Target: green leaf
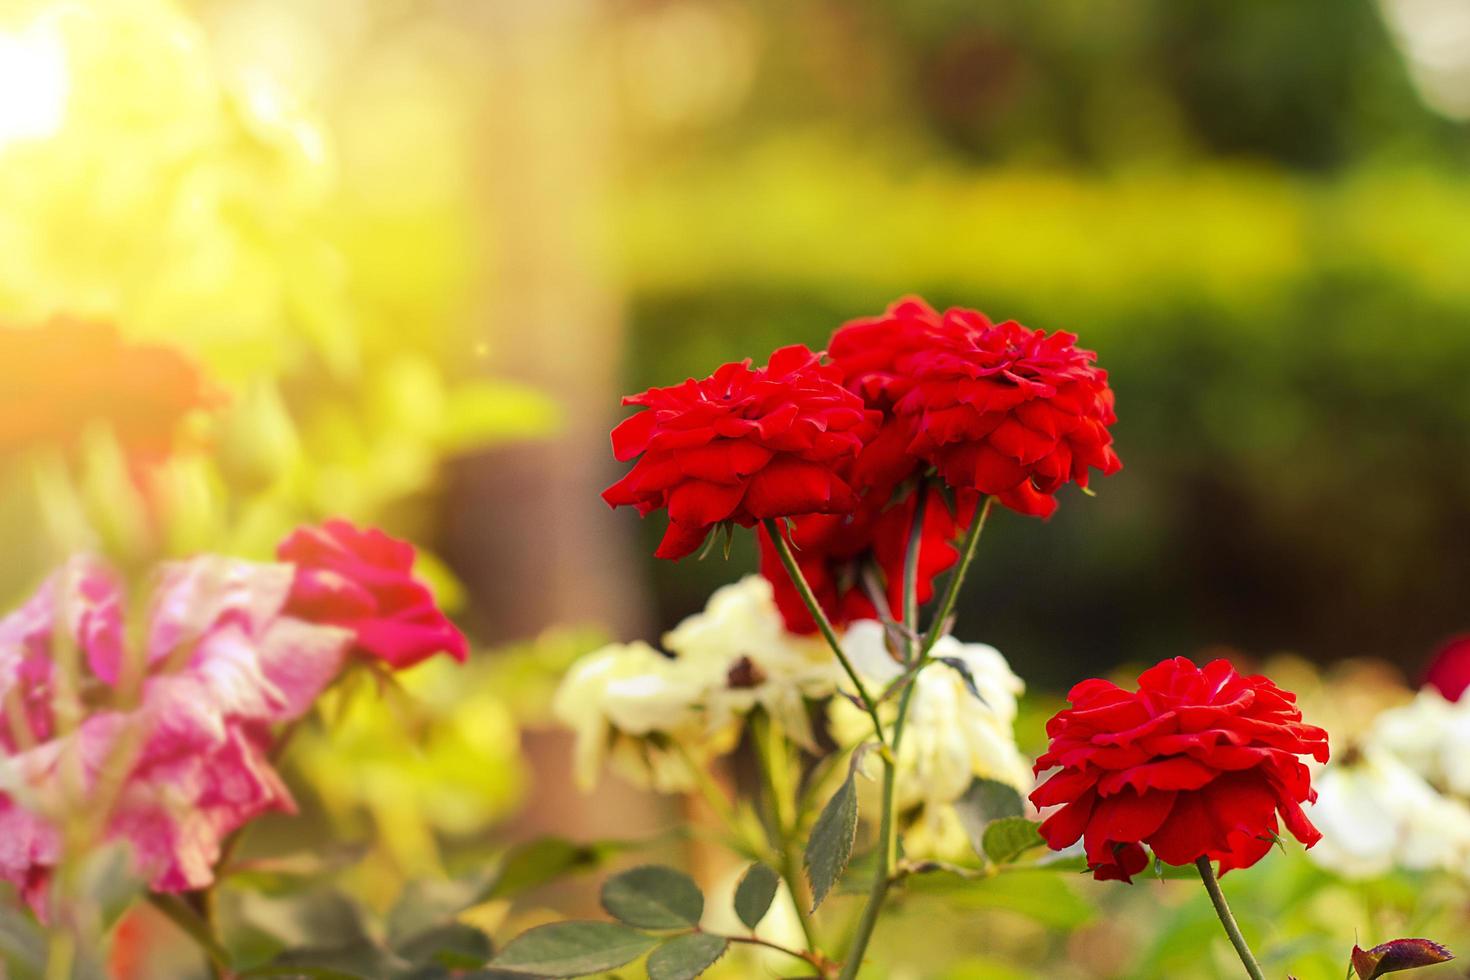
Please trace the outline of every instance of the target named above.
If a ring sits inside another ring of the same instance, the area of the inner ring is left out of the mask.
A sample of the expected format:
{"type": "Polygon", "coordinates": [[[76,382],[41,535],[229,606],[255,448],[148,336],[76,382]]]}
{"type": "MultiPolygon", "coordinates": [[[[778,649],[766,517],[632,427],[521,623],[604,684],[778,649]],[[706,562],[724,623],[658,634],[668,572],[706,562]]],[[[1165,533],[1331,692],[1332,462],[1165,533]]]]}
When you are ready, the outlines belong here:
{"type": "Polygon", "coordinates": [[[728,950],[729,940],[724,937],[697,932],[676,937],[665,943],[651,954],[647,963],[648,980],[693,980],[714,964],[728,950]]]}
{"type": "Polygon", "coordinates": [[[423,932],[398,945],[394,952],[414,965],[436,965],[454,969],[471,969],[483,966],[490,958],[493,951],[489,938],[481,931],[465,923],[451,922],[423,932]]]}
{"type": "Polygon", "coordinates": [[[704,898],[695,882],[687,874],[672,868],[656,865],[644,865],[615,875],[604,883],[601,894],[602,905],[612,916],[629,925],[652,929],[680,929],[698,925],[703,913],[704,898]]]}
{"type": "Polygon", "coordinates": [[[130,906],[143,890],[144,882],[133,872],[131,850],[123,843],[115,842],[98,848],[85,858],[80,869],[81,891],[97,904],[104,928],[110,928],[130,906]]]}
{"type": "Polygon", "coordinates": [[[614,969],[632,961],[658,944],[658,939],[617,923],[589,921],[568,921],[539,926],[512,940],[491,963],[492,968],[541,977],[576,977],[614,969]]]}
{"type": "Polygon", "coordinates": [[[1071,876],[1040,873],[1019,872],[994,876],[981,880],[971,880],[943,875],[922,875],[907,879],[906,886],[911,893],[938,896],[952,909],[962,911],[982,909],[1002,911],[1028,918],[1044,926],[1063,931],[1079,928],[1095,915],[1096,908],[1076,891],[1071,876]]]}
{"type": "Polygon", "coordinates": [[[935,661],[948,667],[959,674],[969,693],[984,705],[988,705],[975,680],[968,663],[957,657],[935,657],[935,661]]]}
{"type": "Polygon", "coordinates": [[[0,906],[0,956],[12,959],[14,964],[32,969],[39,974],[45,965],[47,942],[45,933],[26,913],[17,908],[0,906]]]}
{"type": "Polygon", "coordinates": [[[609,842],[582,845],[559,837],[545,837],[527,843],[512,850],[506,855],[494,880],[479,898],[483,901],[513,897],[550,881],[564,874],[595,869],[620,849],[620,845],[609,842]]]}
{"type": "Polygon", "coordinates": [[[370,940],[364,939],[336,946],[316,946],[284,951],[272,961],[271,966],[291,968],[301,975],[329,978],[349,977],[368,978],[386,976],[405,964],[370,940]],[[306,974],[307,969],[318,972],[306,974]]]}
{"type": "Polygon", "coordinates": [[[303,977],[315,980],[366,980],[377,977],[400,976],[409,964],[367,940],[338,946],[320,946],[285,950],[268,962],[231,975],[243,978],[272,977],[303,977]]]}
{"type": "MultiPolygon", "coordinates": [[[[277,941],[284,948],[320,947],[325,948],[349,947],[370,938],[361,909],[344,895],[332,889],[318,889],[311,891],[278,896],[251,891],[238,892],[239,912],[242,923],[277,941]]],[[[152,894],[150,898],[156,905],[161,897],[152,894]]]]}
{"type": "Polygon", "coordinates": [[[1025,814],[1024,803],[1019,792],[1007,783],[985,778],[977,778],[972,782],[964,795],[954,803],[955,810],[976,853],[984,853],[983,837],[986,827],[993,821],[1009,817],[1019,817],[1025,814]]]}
{"type": "Polygon", "coordinates": [[[1023,817],[1005,817],[988,823],[983,833],[982,843],[985,856],[998,865],[1010,863],[1026,851],[1045,843],[1038,830],[1036,824],[1023,817]]]}
{"type": "Polygon", "coordinates": [[[410,881],[405,885],[387,916],[386,924],[387,942],[396,947],[431,930],[450,923],[461,912],[477,903],[478,897],[485,889],[485,880],[443,880],[422,879],[410,881]]]}
{"type": "Polygon", "coordinates": [[[753,931],[766,914],[778,890],[780,880],[776,872],[764,864],[757,863],[750,866],[740,880],[734,896],[734,908],[741,922],[753,931]]]}
{"type": "Polygon", "coordinates": [[[819,815],[805,849],[804,862],[813,894],[812,911],[817,908],[841,877],[851,858],[858,820],[858,806],[855,779],[866,746],[860,746],[853,754],[847,777],[819,815]]]}
{"type": "Polygon", "coordinates": [[[184,931],[197,944],[214,966],[226,970],[232,967],[230,955],[214,936],[214,932],[197,911],[178,895],[169,893],[150,893],[148,897],[150,903],[184,931]]]}

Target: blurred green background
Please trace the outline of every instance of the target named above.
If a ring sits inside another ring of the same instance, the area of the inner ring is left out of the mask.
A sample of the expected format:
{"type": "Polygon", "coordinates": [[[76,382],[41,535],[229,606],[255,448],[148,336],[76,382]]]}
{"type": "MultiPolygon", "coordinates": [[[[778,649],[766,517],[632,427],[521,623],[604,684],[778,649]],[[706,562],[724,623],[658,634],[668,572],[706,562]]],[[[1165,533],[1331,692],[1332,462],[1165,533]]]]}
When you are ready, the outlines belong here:
{"type": "MultiPolygon", "coordinates": [[[[660,38],[638,59],[629,117],[643,124],[625,162],[612,226],[628,291],[629,338],[622,360],[625,389],[666,382],[797,339],[818,346],[843,319],[873,313],[905,291],[1080,335],[1110,371],[1120,406],[1116,437],[1126,470],[1098,486],[1098,500],[1070,493],[1049,525],[1006,515],[988,536],[961,629],[999,645],[1031,682],[1055,687],[1124,661],[1145,661],[1223,643],[1257,655],[1290,648],[1318,660],[1384,655],[1414,672],[1437,640],[1465,624],[1470,503],[1470,187],[1465,173],[1470,86],[1464,9],[1448,3],[1309,1],[1285,4],[1181,3],[627,4],[625,30],[660,38]]],[[[691,610],[728,570],[711,563],[649,568],[663,623],[691,610]]]]}

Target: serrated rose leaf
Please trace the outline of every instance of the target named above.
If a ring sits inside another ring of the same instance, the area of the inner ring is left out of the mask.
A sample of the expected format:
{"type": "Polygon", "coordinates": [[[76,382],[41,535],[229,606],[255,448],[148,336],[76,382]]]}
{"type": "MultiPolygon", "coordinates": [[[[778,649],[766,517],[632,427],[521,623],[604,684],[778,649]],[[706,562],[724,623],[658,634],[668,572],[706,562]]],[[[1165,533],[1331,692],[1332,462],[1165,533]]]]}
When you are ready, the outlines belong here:
{"type": "Polygon", "coordinates": [[[871,744],[864,744],[855,749],[850,760],[847,777],[819,815],[805,849],[804,862],[813,894],[812,911],[817,908],[841,877],[851,857],[858,821],[856,778],[866,754],[871,748],[871,744]]]}
{"type": "Polygon", "coordinates": [[[740,880],[734,896],[734,907],[738,917],[747,928],[754,930],[766,914],[777,892],[780,880],[775,871],[763,864],[757,863],[750,866],[740,880]]]}
{"type": "Polygon", "coordinates": [[[703,913],[704,898],[696,883],[687,874],[672,868],[656,865],[645,865],[628,870],[610,878],[605,882],[601,894],[602,904],[609,914],[628,925],[651,929],[680,929],[698,925],[703,913]]]}
{"type": "Polygon", "coordinates": [[[1023,817],[1007,817],[989,822],[983,833],[982,844],[985,856],[997,865],[1010,863],[1026,851],[1046,843],[1037,830],[1037,825],[1023,817]]]}
{"type": "Polygon", "coordinates": [[[651,954],[647,963],[648,980],[693,980],[704,972],[723,956],[729,945],[729,940],[724,937],[698,932],[676,937],[666,942],[651,954]]]}
{"type": "Polygon", "coordinates": [[[568,921],[539,926],[513,939],[490,964],[492,969],[538,977],[578,977],[618,968],[633,960],[658,944],[657,938],[636,931],[618,923],[591,921],[568,921]]]}
{"type": "Polygon", "coordinates": [[[984,854],[983,838],[986,827],[993,821],[1008,817],[1019,817],[1024,815],[1025,805],[1019,792],[1007,783],[985,778],[976,778],[970,785],[964,795],[954,802],[954,808],[974,850],[980,854],[984,854]]]}

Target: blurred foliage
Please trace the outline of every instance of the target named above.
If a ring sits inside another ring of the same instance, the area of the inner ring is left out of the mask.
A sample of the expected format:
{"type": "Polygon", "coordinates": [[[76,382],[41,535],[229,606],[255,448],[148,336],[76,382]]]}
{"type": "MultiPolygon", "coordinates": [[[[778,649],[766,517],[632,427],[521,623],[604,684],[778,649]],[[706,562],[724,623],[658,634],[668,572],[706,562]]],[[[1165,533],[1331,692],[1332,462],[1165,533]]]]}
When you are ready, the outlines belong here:
{"type": "MultiPolygon", "coordinates": [[[[17,140],[0,148],[0,241],[10,259],[0,273],[0,317],[20,326],[63,312],[115,321],[127,335],[182,346],[227,393],[229,402],[203,436],[212,452],[180,454],[155,475],[151,507],[100,442],[69,468],[53,460],[14,475],[4,514],[6,537],[33,560],[6,567],[0,594],[26,585],[57,552],[98,544],[131,559],[212,549],[263,557],[294,523],[333,512],[385,523],[421,538],[434,529],[425,509],[401,506],[432,489],[440,461],[504,441],[544,435],[558,422],[553,403],[525,386],[483,378],[489,348],[468,326],[476,250],[460,202],[468,192],[468,175],[453,167],[415,171],[414,182],[386,194],[383,182],[409,151],[398,143],[398,158],[354,134],[375,93],[365,89],[333,108],[335,128],[320,122],[275,75],[236,67],[196,22],[166,0],[138,0],[66,5],[29,0],[6,8],[3,27],[24,27],[39,51],[60,50],[70,79],[58,130],[43,140],[17,140]],[[26,483],[38,481],[45,492],[27,495],[26,483]]],[[[417,124],[414,160],[434,151],[455,158],[458,134],[452,123],[428,131],[417,124]]],[[[400,116],[434,104],[422,78],[400,90],[400,116]]],[[[454,589],[441,566],[438,581],[454,589]]]]}

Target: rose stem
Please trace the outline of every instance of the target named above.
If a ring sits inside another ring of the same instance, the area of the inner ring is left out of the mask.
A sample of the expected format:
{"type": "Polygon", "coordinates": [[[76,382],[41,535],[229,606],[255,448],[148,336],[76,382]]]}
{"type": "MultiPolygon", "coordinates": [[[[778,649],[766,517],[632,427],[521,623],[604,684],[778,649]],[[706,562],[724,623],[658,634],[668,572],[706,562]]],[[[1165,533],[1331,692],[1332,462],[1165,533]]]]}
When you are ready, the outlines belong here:
{"type": "Polygon", "coordinates": [[[843,649],[828,618],[816,599],[775,519],[765,518],[762,524],[772,539],[790,579],[800,595],[822,634],[855,687],[863,708],[870,717],[877,739],[886,751],[887,741],[882,724],[877,713],[877,706],[843,649]]]}
{"type": "MultiPolygon", "coordinates": [[[[875,929],[891,881],[890,876],[897,849],[897,832],[894,812],[897,774],[897,751],[901,744],[916,677],[910,677],[901,695],[893,732],[891,756],[884,756],[884,777],[878,858],[879,864],[868,900],[864,908],[841,974],[844,980],[854,979],[861,968],[863,955],[875,929]]],[[[974,556],[993,498],[987,496],[965,538],[960,561],[949,581],[929,633],[917,651],[917,574],[924,519],[925,497],[921,496],[916,505],[905,564],[904,603],[909,639],[906,662],[920,668],[954,607],[965,575],[974,556]]],[[[917,492],[923,494],[926,490],[921,486],[917,492]]]]}
{"type": "Polygon", "coordinates": [[[943,630],[956,605],[962,584],[975,554],[994,500],[993,496],[986,495],[980,504],[978,513],[962,545],[960,561],[950,579],[920,651],[920,660],[926,657],[943,634],[943,630]]]}
{"type": "MultiPolygon", "coordinates": [[[[902,734],[902,723],[916,679],[910,678],[904,688],[900,701],[899,718],[894,730],[895,756],[883,760],[884,770],[877,863],[871,889],[845,962],[841,978],[855,977],[861,966],[864,953],[874,930],[886,896],[891,870],[896,854],[897,839],[895,813],[895,797],[897,774],[897,747],[902,734]]],[[[903,661],[911,666],[917,658],[917,573],[924,518],[926,488],[921,485],[915,492],[919,495],[915,508],[904,564],[903,611],[907,637],[903,661]]]]}
{"type": "Polygon", "coordinates": [[[1251,951],[1231,911],[1219,884],[1209,857],[1203,855],[1195,863],[1203,882],[1225,931],[1244,965],[1247,973],[1254,980],[1265,980],[1264,974],[1251,951]]]}

